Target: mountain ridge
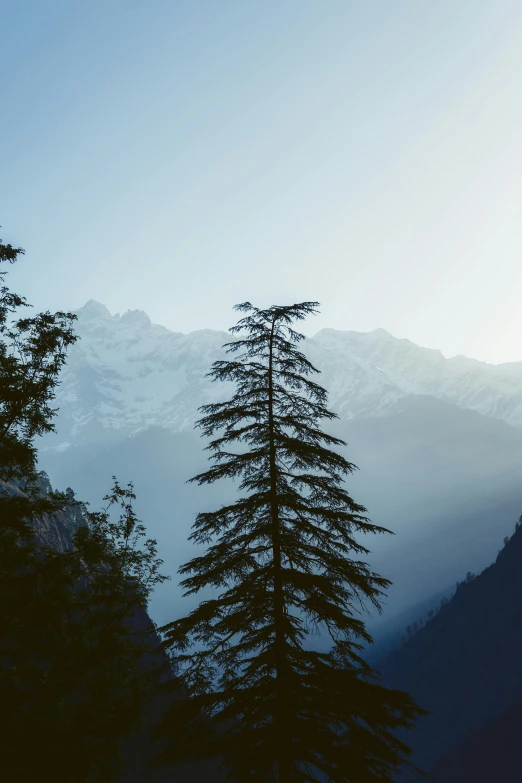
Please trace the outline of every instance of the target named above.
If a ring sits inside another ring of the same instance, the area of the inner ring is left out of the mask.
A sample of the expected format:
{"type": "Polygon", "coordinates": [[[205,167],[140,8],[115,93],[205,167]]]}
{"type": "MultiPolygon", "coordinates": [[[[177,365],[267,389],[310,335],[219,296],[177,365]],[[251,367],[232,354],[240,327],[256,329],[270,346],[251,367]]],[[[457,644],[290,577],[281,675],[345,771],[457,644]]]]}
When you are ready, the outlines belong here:
{"type": "MultiPolygon", "coordinates": [[[[75,443],[83,443],[101,438],[123,437],[151,426],[161,425],[174,432],[192,430],[200,405],[225,399],[233,391],[229,384],[214,385],[205,377],[213,361],[224,356],[222,345],[236,338],[225,332],[203,329],[184,334],[153,323],[144,311],[134,310],[114,315],[101,303],[91,299],[77,311],[76,331],[80,339],[70,350],[67,365],[61,376],[56,401],[60,411],[58,418],[58,436],[45,439],[42,447],[65,450],[75,443]]],[[[393,415],[407,398],[428,396],[504,421],[520,430],[522,426],[522,362],[492,365],[465,357],[445,358],[439,350],[421,347],[405,338],[396,338],[384,329],[376,329],[366,333],[325,328],[303,341],[302,348],[322,374],[320,383],[329,391],[330,404],[342,420],[393,415]]]]}

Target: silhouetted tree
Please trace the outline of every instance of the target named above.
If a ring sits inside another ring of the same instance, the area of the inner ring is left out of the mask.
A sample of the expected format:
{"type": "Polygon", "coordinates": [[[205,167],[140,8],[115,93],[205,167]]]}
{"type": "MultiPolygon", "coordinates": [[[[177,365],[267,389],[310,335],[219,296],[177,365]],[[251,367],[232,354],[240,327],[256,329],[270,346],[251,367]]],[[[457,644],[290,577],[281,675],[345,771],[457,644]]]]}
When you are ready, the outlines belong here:
{"type": "Polygon", "coordinates": [[[163,627],[167,646],[189,697],[175,705],[160,731],[170,733],[175,744],[162,758],[222,756],[231,780],[274,781],[391,781],[393,772],[408,761],[409,749],[393,736],[395,727],[411,727],[422,711],[406,693],[385,689],[359,654],[362,640],[372,642],[358,611],[368,603],[377,608],[389,581],[372,572],[360,556],[369,553],[354,534],[390,532],[371,523],[343,487],[343,477],[356,468],[336,451],[344,442],[320,430],[318,421],[337,418],[326,406],[327,392],[309,377],[317,371],[295,345],[304,337],[292,329],[292,323],[317,311],[317,302],[257,309],[247,302],[235,308],[246,315],[230,331],[240,337],[225,346],[236,358],[214,362],[210,375],[216,381],[234,381],[237,390],[230,401],[203,406],[199,425],[210,441],[214,466],[191,480],[203,485],[222,479],[239,480],[240,498],[218,510],[198,514],[190,539],[199,544],[210,544],[207,553],[182,566],[181,574],[193,574],[181,582],[188,596],[208,587],[219,592],[185,617],[163,627]],[[330,637],[331,651],[322,653],[303,647],[309,630],[323,629],[330,637]]]}
{"type": "Polygon", "coordinates": [[[21,308],[30,307],[24,298],[10,291],[5,283],[6,270],[1,266],[8,263],[13,264],[24,251],[0,242],[0,478],[6,480],[14,477],[23,478],[28,485],[34,477],[36,454],[34,437],[53,430],[52,417],[55,411],[50,407],[58,380],[59,373],[65,362],[67,347],[76,341],[72,326],[76,317],[72,313],[58,312],[54,314],[47,312],[24,318],[14,318],[14,314],[21,308]]]}
{"type": "MultiPolygon", "coordinates": [[[[132,629],[132,617],[139,608],[145,606],[151,589],[161,580],[155,541],[148,539],[143,546],[144,528],[134,515],[132,485],[122,488],[115,479],[105,511],[94,513],[80,512],[81,521],[66,551],[56,551],[37,537],[36,530],[44,515],[58,515],[77,506],[70,489],[65,494],[42,492],[36,468],[35,436],[53,430],[51,404],[68,346],[76,340],[71,327],[75,317],[69,313],[43,314],[16,320],[14,314],[28,303],[5,286],[5,269],[0,270],[0,780],[17,783],[44,778],[60,783],[112,780],[117,775],[121,741],[136,726],[153,668],[143,666],[144,657],[157,643],[149,627],[143,635],[132,629]],[[111,512],[119,504],[121,513],[117,519],[111,512]]],[[[13,263],[23,251],[0,243],[0,263],[13,263]]]]}
{"type": "Polygon", "coordinates": [[[116,480],[103,512],[86,513],[84,522],[73,535],[73,547],[67,552],[58,552],[47,546],[28,546],[15,575],[4,567],[0,581],[5,600],[2,610],[7,627],[0,643],[1,658],[0,691],[3,715],[2,740],[5,746],[0,757],[0,780],[26,781],[40,774],[58,781],[111,781],[121,767],[120,741],[138,728],[143,705],[162,658],[152,659],[147,666],[144,661],[158,645],[152,626],[137,630],[131,625],[137,610],[144,607],[153,585],[166,578],[160,575],[155,541],[148,539],[142,547],[144,528],[134,515],[132,486],[121,488],[116,480]],[[121,507],[119,518],[111,518],[110,507],[118,503],[121,507]],[[27,736],[31,736],[32,754],[23,753],[27,736]]]}

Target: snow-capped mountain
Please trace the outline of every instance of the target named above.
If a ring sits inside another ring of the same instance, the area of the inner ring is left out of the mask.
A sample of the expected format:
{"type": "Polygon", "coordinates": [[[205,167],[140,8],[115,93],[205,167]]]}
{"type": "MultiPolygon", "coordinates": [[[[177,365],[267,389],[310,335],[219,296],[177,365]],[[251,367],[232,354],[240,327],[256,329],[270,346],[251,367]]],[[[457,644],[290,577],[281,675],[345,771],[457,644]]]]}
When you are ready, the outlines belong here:
{"type": "Polygon", "coordinates": [[[397,339],[383,329],[377,329],[368,333],[324,329],[308,341],[307,350],[310,357],[323,372],[322,383],[330,391],[330,400],[343,419],[363,415],[374,416],[384,414],[395,407],[394,403],[407,395],[428,395],[487,416],[500,419],[522,430],[522,362],[492,365],[462,356],[446,359],[440,351],[421,347],[406,339],[397,339]]]}
{"type": "Polygon", "coordinates": [[[204,329],[187,335],[170,331],[163,326],[152,324],[145,312],[136,310],[112,316],[104,305],[91,300],[77,311],[76,331],[80,339],[69,351],[67,366],[62,375],[55,403],[59,410],[57,421],[61,442],[58,448],[65,449],[69,443],[97,439],[102,435],[109,438],[111,434],[131,434],[149,426],[159,425],[174,431],[192,429],[198,407],[214,398],[212,384],[204,377],[229,335],[204,329]]]}
{"type": "MultiPolygon", "coordinates": [[[[123,315],[112,315],[104,305],[90,299],[77,313],[76,331],[80,339],[71,349],[57,394],[56,404],[59,409],[56,438],[47,441],[47,446],[64,450],[71,444],[128,435],[152,426],[161,426],[173,432],[190,430],[198,416],[198,407],[208,402],[226,398],[233,391],[224,384],[215,385],[205,376],[214,360],[223,356],[222,345],[231,339],[229,333],[205,330],[182,334],[152,323],[144,311],[128,311],[123,315]]],[[[320,381],[329,391],[330,406],[344,419],[387,416],[401,408],[401,402],[413,395],[428,395],[506,422],[522,430],[522,362],[494,366],[463,357],[445,358],[439,351],[420,347],[405,339],[397,339],[383,329],[365,333],[324,329],[300,346],[322,373],[320,381]]]]}

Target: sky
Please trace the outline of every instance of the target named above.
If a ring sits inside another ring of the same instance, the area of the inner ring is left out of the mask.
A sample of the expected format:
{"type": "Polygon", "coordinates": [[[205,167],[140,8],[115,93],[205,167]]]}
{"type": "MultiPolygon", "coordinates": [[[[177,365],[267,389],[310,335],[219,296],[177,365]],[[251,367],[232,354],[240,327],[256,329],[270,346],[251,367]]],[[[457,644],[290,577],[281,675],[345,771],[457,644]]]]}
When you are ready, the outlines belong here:
{"type": "Polygon", "coordinates": [[[142,308],[154,321],[182,333],[203,328],[226,329],[238,319],[232,305],[247,300],[260,307],[306,300],[319,300],[322,312],[302,328],[309,335],[324,327],[362,331],[380,328],[451,356],[460,354],[495,363],[522,359],[522,4],[517,0],[107,0],[0,0],[2,43],[0,50],[0,237],[27,250],[10,274],[10,285],[40,310],[75,309],[94,297],[115,313],[142,308]]]}

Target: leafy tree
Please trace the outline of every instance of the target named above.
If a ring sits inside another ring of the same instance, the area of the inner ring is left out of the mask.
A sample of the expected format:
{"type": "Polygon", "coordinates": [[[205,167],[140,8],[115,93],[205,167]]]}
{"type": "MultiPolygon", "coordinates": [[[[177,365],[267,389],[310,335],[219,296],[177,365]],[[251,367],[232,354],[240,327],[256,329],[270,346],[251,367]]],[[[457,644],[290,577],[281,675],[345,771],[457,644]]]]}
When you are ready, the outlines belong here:
{"type": "MultiPolygon", "coordinates": [[[[138,632],[133,621],[155,584],[161,580],[155,540],[143,540],[146,531],[134,513],[132,484],[123,489],[116,480],[104,511],[90,513],[74,499],[73,493],[42,493],[36,466],[35,436],[53,429],[51,404],[68,346],[76,340],[71,327],[75,317],[69,313],[45,314],[14,320],[17,309],[28,306],[24,299],[7,289],[4,270],[0,271],[0,621],[0,781],[18,783],[43,778],[62,783],[84,783],[88,781],[112,781],[119,770],[121,742],[136,727],[154,667],[162,659],[150,657],[158,642],[151,625],[138,632]],[[64,552],[51,549],[37,533],[42,520],[69,525],[72,540],[64,552]],[[74,510],[79,523],[74,531],[70,516],[74,510]],[[119,505],[121,513],[115,518],[113,512],[119,505]]],[[[0,262],[13,263],[23,251],[0,243],[0,262]]]]}
{"type": "Polygon", "coordinates": [[[235,358],[214,362],[210,376],[216,381],[234,381],[237,390],[230,401],[203,406],[199,426],[208,438],[213,466],[191,480],[201,485],[224,479],[239,481],[240,498],[226,507],[198,514],[190,540],[209,546],[207,552],[181,567],[186,596],[211,587],[218,595],[203,602],[187,616],[162,627],[165,643],[188,697],[174,705],[158,732],[177,738],[162,760],[221,756],[230,780],[291,782],[323,780],[365,783],[391,780],[394,772],[406,763],[410,750],[392,734],[397,727],[412,727],[417,716],[425,713],[406,693],[385,689],[360,655],[361,641],[372,641],[358,612],[368,604],[380,610],[380,599],[390,582],[372,572],[360,556],[369,552],[354,535],[390,532],[371,523],[343,486],[343,478],[356,468],[337,451],[345,442],[320,430],[318,421],[337,418],[326,406],[327,392],[309,377],[318,372],[295,345],[304,337],[292,329],[292,323],[318,311],[316,302],[257,309],[247,302],[235,308],[246,315],[229,331],[239,337],[225,346],[235,358]],[[329,653],[304,648],[309,631],[323,630],[331,637],[329,653]]]}
{"type": "Polygon", "coordinates": [[[132,485],[122,489],[116,480],[102,512],[85,513],[85,522],[74,532],[71,550],[60,553],[47,546],[30,546],[17,574],[3,572],[1,586],[11,587],[3,612],[8,625],[0,646],[3,664],[0,679],[3,712],[6,719],[1,731],[5,746],[0,758],[0,771],[12,781],[24,781],[44,772],[54,780],[75,782],[114,779],[121,766],[121,741],[138,727],[144,702],[163,662],[160,656],[150,657],[159,644],[152,625],[136,629],[132,621],[140,607],[144,607],[155,584],[166,578],[159,574],[160,561],[156,555],[156,541],[149,539],[141,545],[146,530],[136,518],[132,503],[134,496],[132,485]],[[32,754],[23,753],[28,735],[32,737],[32,754]],[[111,517],[111,506],[121,506],[119,518],[111,517]]]}
{"type": "Polygon", "coordinates": [[[52,314],[47,312],[31,317],[14,319],[13,315],[21,308],[30,307],[24,298],[10,291],[5,283],[6,271],[1,264],[13,264],[24,251],[5,244],[0,241],[0,478],[5,480],[14,477],[23,478],[26,483],[34,478],[36,455],[34,437],[54,430],[52,420],[55,410],[50,407],[58,381],[58,375],[66,360],[67,347],[76,341],[72,326],[76,316],[71,313],[59,312],[52,314]]]}

